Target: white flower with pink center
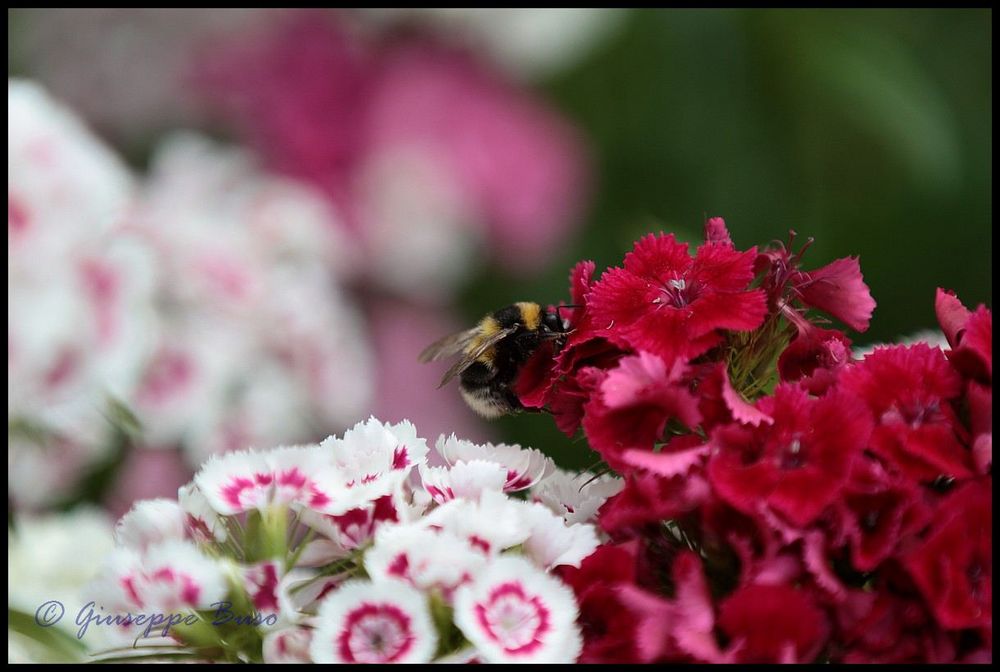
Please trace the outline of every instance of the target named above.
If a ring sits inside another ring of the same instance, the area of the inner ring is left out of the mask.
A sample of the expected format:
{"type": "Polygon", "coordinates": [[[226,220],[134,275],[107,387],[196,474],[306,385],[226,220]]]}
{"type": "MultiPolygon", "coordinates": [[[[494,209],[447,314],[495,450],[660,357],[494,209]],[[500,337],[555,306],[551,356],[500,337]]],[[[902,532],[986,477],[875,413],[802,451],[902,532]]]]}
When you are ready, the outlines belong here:
{"type": "Polygon", "coordinates": [[[369,576],[376,581],[387,579],[402,580],[421,590],[438,589],[447,597],[459,586],[471,580],[486,564],[486,556],[473,547],[469,541],[447,531],[433,528],[425,524],[384,525],[376,534],[373,547],[365,554],[364,565],[369,576]]]}
{"type": "Polygon", "coordinates": [[[523,518],[525,503],[508,497],[498,490],[485,490],[477,500],[457,499],[446,502],[428,513],[425,520],[428,525],[440,528],[468,541],[474,549],[487,555],[494,555],[522,543],[528,538],[530,531],[523,518]]]}
{"type": "Polygon", "coordinates": [[[450,437],[440,436],[436,444],[436,449],[448,465],[455,465],[460,461],[469,462],[475,460],[494,462],[504,467],[506,471],[504,489],[507,493],[526,489],[537,483],[554,470],[554,462],[536,449],[525,449],[515,444],[478,444],[457,438],[453,433],[450,437]]]}
{"type": "Polygon", "coordinates": [[[263,510],[273,506],[294,505],[321,510],[330,507],[338,493],[337,476],[328,460],[317,446],[281,448],[265,453],[249,451],[228,454],[211,458],[195,477],[195,482],[214,510],[224,515],[233,515],[254,509],[263,510]]]}
{"type": "Polygon", "coordinates": [[[477,500],[482,493],[489,491],[501,492],[507,479],[507,470],[497,463],[480,460],[474,460],[469,462],[460,461],[449,467],[429,467],[421,466],[419,470],[423,487],[426,492],[435,502],[442,503],[456,499],[477,500]]]}
{"type": "Polygon", "coordinates": [[[372,385],[372,361],[359,314],[339,284],[352,258],[350,243],[329,204],[313,189],[261,172],[246,152],[223,147],[190,133],[168,138],[157,151],[130,222],[155,256],[155,293],[163,323],[133,403],[145,424],[150,445],[183,444],[195,463],[212,453],[244,449],[249,446],[309,440],[316,426],[342,426],[359,414],[368,403],[372,385]]]}
{"type": "Polygon", "coordinates": [[[309,650],[312,637],[312,630],[300,626],[269,632],[263,639],[263,659],[265,663],[310,663],[309,650]]]}
{"type": "Polygon", "coordinates": [[[575,661],[581,651],[582,639],[576,623],[577,606],[571,589],[524,558],[516,557],[501,557],[496,560],[470,584],[456,591],[454,606],[454,622],[488,662],[549,663],[570,663],[575,661]]]}
{"type": "Polygon", "coordinates": [[[186,514],[177,501],[162,498],[137,502],[117,523],[114,534],[117,545],[134,549],[141,552],[153,545],[170,540],[183,540],[186,536],[186,514]]]}
{"type": "Polygon", "coordinates": [[[193,481],[178,488],[178,502],[185,515],[185,521],[188,532],[193,539],[200,542],[224,541],[227,537],[227,531],[219,515],[213,508],[196,484],[193,481]]]}
{"type": "Polygon", "coordinates": [[[117,607],[150,613],[154,611],[169,612],[192,608],[205,608],[223,599],[227,590],[225,574],[219,562],[205,555],[194,545],[188,542],[174,540],[151,546],[143,554],[127,548],[118,548],[109,557],[92,587],[92,595],[110,609],[117,607]]]}
{"type": "Polygon", "coordinates": [[[624,486],[624,480],[608,475],[595,476],[589,473],[574,473],[556,469],[553,473],[531,488],[530,495],[532,500],[543,504],[570,523],[593,522],[601,506],[610,498],[622,490],[624,486]]]}
{"type": "Polygon", "coordinates": [[[318,610],[310,650],[312,660],[317,663],[416,663],[429,662],[436,649],[437,637],[424,595],[402,582],[390,581],[375,583],[367,581],[353,581],[345,584],[324,598],[318,610]]]}
{"type": "Polygon", "coordinates": [[[335,465],[342,491],[335,504],[328,508],[327,512],[333,514],[342,513],[380,498],[398,492],[406,481],[413,467],[425,464],[428,449],[425,440],[417,437],[415,427],[407,420],[394,425],[383,423],[372,417],[364,422],[360,422],[345,432],[343,438],[330,436],[319,445],[322,452],[335,465]]]}
{"type": "Polygon", "coordinates": [[[530,530],[528,539],[524,543],[524,553],[542,568],[549,569],[561,565],[579,567],[582,560],[591,554],[600,544],[595,527],[590,524],[568,524],[559,516],[542,504],[524,504],[523,523],[530,530]]]}
{"type": "Polygon", "coordinates": [[[331,560],[341,557],[369,542],[380,526],[385,523],[398,521],[404,507],[402,493],[398,492],[382,496],[372,501],[364,502],[354,508],[335,515],[307,509],[301,510],[301,522],[325,536],[333,544],[325,548],[331,560]]]}

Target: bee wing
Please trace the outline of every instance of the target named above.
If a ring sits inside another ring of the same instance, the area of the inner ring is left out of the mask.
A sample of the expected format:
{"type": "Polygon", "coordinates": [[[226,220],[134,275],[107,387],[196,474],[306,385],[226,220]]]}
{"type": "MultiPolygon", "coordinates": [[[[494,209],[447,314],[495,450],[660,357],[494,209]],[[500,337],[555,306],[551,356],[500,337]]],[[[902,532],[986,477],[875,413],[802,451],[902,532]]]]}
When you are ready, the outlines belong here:
{"type": "Polygon", "coordinates": [[[475,362],[480,356],[507,336],[517,330],[516,325],[502,330],[492,335],[477,346],[474,350],[466,352],[462,358],[458,361],[445,373],[439,386],[440,387],[444,385],[456,376],[460,374],[475,362]]]}
{"type": "Polygon", "coordinates": [[[419,354],[418,360],[423,363],[427,363],[457,354],[463,351],[477,334],[479,329],[473,328],[464,331],[448,335],[431,344],[419,354]]]}

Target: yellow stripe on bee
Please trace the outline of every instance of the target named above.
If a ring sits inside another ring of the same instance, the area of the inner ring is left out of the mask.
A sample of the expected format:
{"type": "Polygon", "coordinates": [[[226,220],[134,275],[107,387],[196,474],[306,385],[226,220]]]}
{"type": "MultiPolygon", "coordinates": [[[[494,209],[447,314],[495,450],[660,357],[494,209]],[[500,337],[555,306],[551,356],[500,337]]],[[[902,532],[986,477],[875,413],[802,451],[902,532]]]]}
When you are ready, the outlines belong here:
{"type": "Polygon", "coordinates": [[[465,352],[470,353],[475,352],[482,345],[484,341],[497,334],[501,329],[499,323],[491,316],[487,316],[479,323],[477,333],[475,337],[471,339],[465,349],[465,352]]]}
{"type": "Polygon", "coordinates": [[[521,312],[522,320],[526,328],[530,331],[536,330],[540,327],[541,321],[541,307],[538,303],[530,302],[519,302],[515,304],[521,312]]]}

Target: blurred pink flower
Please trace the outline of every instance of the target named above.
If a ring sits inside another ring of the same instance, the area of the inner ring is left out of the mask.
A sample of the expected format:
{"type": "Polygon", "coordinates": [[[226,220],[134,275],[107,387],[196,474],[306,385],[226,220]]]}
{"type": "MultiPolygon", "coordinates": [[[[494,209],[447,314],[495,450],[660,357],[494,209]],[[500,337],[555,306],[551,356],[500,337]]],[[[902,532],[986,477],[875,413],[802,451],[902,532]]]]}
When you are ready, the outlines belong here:
{"type": "Polygon", "coordinates": [[[182,455],[175,449],[130,451],[120,467],[114,483],[108,490],[109,496],[105,504],[112,516],[116,518],[121,516],[129,510],[135,501],[162,497],[173,499],[177,497],[178,488],[188,482],[193,474],[193,470],[186,465],[182,455]]]}
{"type": "Polygon", "coordinates": [[[392,46],[383,55],[373,88],[369,125],[372,148],[397,145],[421,145],[439,158],[474,202],[488,226],[492,244],[505,264],[520,271],[538,267],[571,231],[582,194],[585,161],[581,141],[570,124],[475,59],[470,53],[441,47],[429,41],[411,41],[392,46]]]}
{"type": "Polygon", "coordinates": [[[518,271],[535,269],[572,230],[586,180],[586,157],[580,138],[568,123],[526,91],[517,88],[466,51],[446,48],[424,37],[386,38],[376,44],[364,41],[350,31],[355,27],[327,13],[298,11],[258,34],[206,46],[192,79],[218,117],[240,129],[273,168],[311,182],[326,192],[367,248],[378,281],[388,265],[379,262],[385,254],[393,257],[390,286],[407,294],[440,295],[451,283],[440,281],[434,270],[460,263],[468,254],[466,248],[485,236],[503,263],[518,271]],[[400,155],[420,158],[404,181],[426,180],[428,175],[445,176],[401,196],[393,181],[375,168],[400,155]],[[394,253],[394,240],[420,237],[423,230],[433,231],[422,238],[466,241],[449,246],[422,244],[409,260],[394,253]],[[403,210],[418,213],[414,219],[395,215],[403,210]],[[405,208],[390,205],[405,197],[405,208]],[[424,206],[413,194],[432,200],[424,206]]]}

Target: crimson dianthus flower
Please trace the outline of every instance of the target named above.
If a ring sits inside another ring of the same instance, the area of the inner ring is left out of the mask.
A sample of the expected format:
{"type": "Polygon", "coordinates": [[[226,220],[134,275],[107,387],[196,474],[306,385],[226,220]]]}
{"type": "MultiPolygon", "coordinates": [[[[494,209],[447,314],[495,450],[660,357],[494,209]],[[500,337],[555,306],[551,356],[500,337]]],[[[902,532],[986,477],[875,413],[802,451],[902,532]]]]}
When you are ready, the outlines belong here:
{"type": "Polygon", "coordinates": [[[632,251],[625,256],[624,267],[607,270],[588,293],[588,305],[595,330],[614,340],[621,340],[633,348],[657,354],[669,363],[680,357],[693,358],[721,342],[720,330],[748,331],[757,328],[763,321],[767,308],[763,291],[748,288],[752,280],[756,247],[741,253],[725,242],[706,242],[699,247],[694,258],[690,256],[687,244],[678,242],[673,235],[651,234],[639,240],[632,251]]]}
{"type": "Polygon", "coordinates": [[[818,608],[813,597],[804,590],[785,585],[748,585],[738,589],[720,605],[719,626],[733,642],[738,661],[748,663],[779,662],[791,663],[813,662],[824,644],[830,629],[825,614],[818,608]]]}
{"type": "Polygon", "coordinates": [[[950,493],[938,507],[930,532],[924,542],[905,559],[905,565],[930,606],[941,626],[947,629],[992,627],[992,492],[991,481],[970,481],[950,493]]]}
{"type": "Polygon", "coordinates": [[[865,401],[877,422],[870,443],[870,449],[905,477],[929,483],[940,476],[958,478],[973,475],[971,452],[962,445],[956,433],[960,428],[950,403],[961,394],[961,380],[940,349],[919,343],[908,347],[898,346],[877,348],[862,361],[847,369],[841,377],[841,387],[865,401]]]}
{"type": "Polygon", "coordinates": [[[773,419],[773,424],[751,428],[733,424],[718,428],[711,436],[714,453],[708,464],[708,474],[715,491],[734,508],[749,514],[756,514],[764,503],[795,524],[805,526],[818,517],[822,510],[836,498],[847,479],[853,461],[863,448],[871,431],[871,419],[863,404],[850,395],[835,391],[819,399],[813,398],[797,385],[784,384],[778,387],[773,396],[762,399],[757,406],[773,419]]]}

